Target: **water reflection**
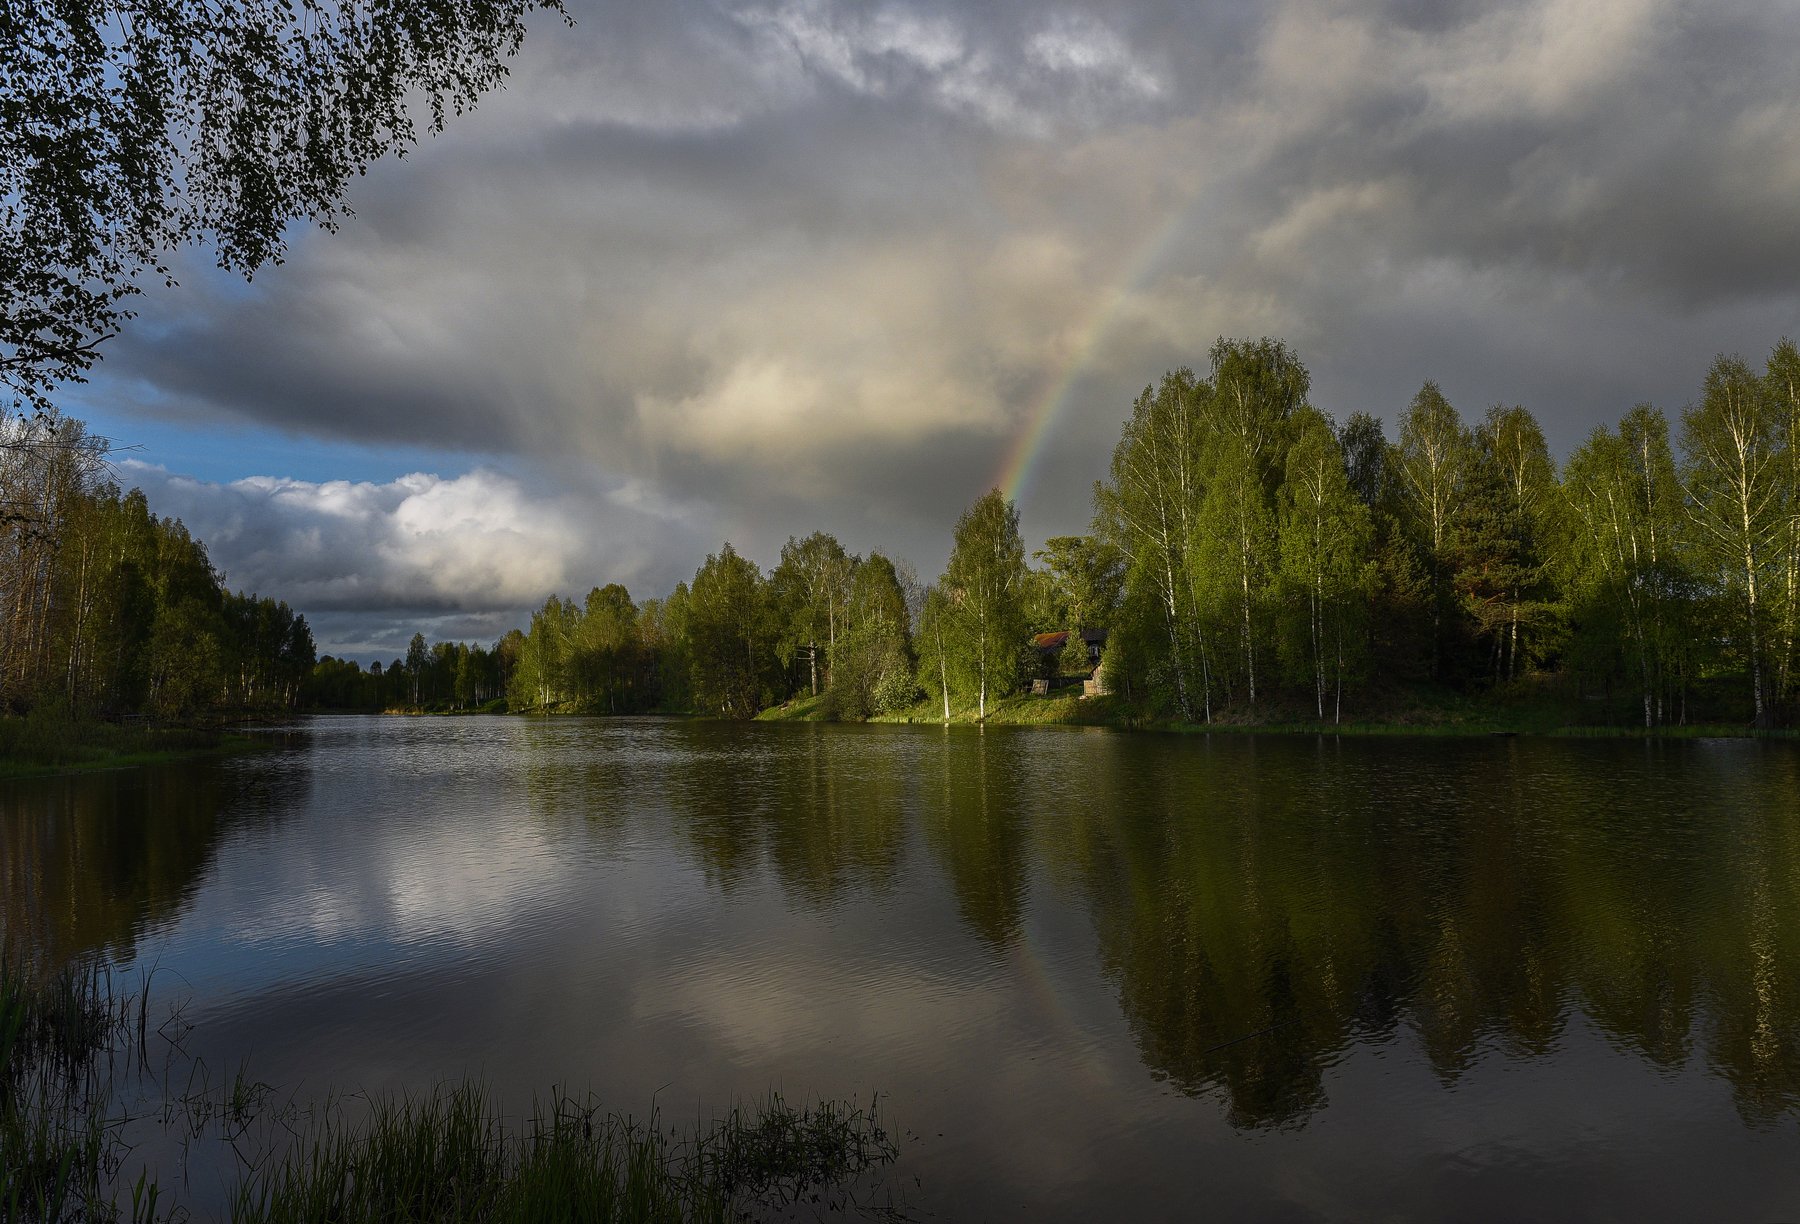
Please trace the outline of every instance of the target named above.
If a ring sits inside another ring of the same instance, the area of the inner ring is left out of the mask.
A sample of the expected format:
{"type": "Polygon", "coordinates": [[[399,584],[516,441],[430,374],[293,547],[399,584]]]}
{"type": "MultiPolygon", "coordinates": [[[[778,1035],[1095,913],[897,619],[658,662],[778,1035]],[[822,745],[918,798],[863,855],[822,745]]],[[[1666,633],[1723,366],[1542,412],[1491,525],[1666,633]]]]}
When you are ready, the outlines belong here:
{"type": "MultiPolygon", "coordinates": [[[[965,975],[993,991],[1015,989],[994,967],[1033,956],[1029,926],[1048,915],[1081,923],[1142,1067],[1176,1091],[1217,1101],[1230,1125],[1248,1132],[1303,1129],[1331,1107],[1332,1071],[1351,1051],[1406,1039],[1444,1087],[1454,1088],[1487,1055],[1553,1059],[1587,1028],[1671,1076],[1698,1058],[1729,1083],[1742,1118],[1763,1127],[1793,1114],[1800,1100],[1800,757],[1787,745],[1159,738],[1065,731],[731,726],[667,721],[528,723],[520,719],[326,729],[300,762],[283,757],[13,784],[0,823],[0,906],[8,936],[23,937],[57,957],[97,953],[128,960],[146,932],[178,921],[234,832],[273,839],[258,822],[331,823],[331,847],[347,865],[370,861],[369,845],[441,854],[500,890],[480,903],[481,922],[458,930],[504,960],[525,899],[574,928],[601,886],[574,868],[633,855],[659,865],[671,854],[697,871],[697,889],[671,874],[665,889],[703,910],[708,901],[768,888],[791,913],[829,926],[897,898],[942,909],[947,921],[908,927],[910,966],[933,969],[973,954],[992,963],[965,975]],[[508,822],[527,821],[537,884],[499,863],[508,822]],[[372,812],[425,807],[411,817],[430,833],[340,810],[353,794],[372,812]],[[339,779],[320,796],[310,779],[328,770],[339,779]]],[[[847,980],[883,989],[867,948],[847,980]]],[[[271,869],[260,904],[279,915],[281,876],[271,869]]],[[[785,960],[741,968],[743,981],[764,981],[785,960]]],[[[260,871],[253,852],[232,859],[232,871],[260,871]]]]}
{"type": "Polygon", "coordinates": [[[1725,770],[1687,745],[1521,746],[1439,745],[1424,753],[1334,745],[1312,760],[1300,745],[1267,742],[1204,747],[1154,775],[1128,764],[1110,783],[1122,803],[1102,817],[1078,816],[1068,847],[1084,861],[1097,933],[1146,1064],[1187,1092],[1222,1091],[1235,1124],[1251,1127],[1297,1125],[1326,1104],[1321,1075],[1350,1044],[1411,1030],[1440,1081],[1453,1085],[1484,1047],[1523,1057],[1550,1053],[1577,1010],[1620,1046],[1673,1071],[1701,1044],[1710,1065],[1730,1080],[1746,1120],[1769,1120],[1795,1107],[1800,1026],[1800,879],[1794,799],[1800,792],[1793,754],[1744,744],[1725,770]]]}
{"type": "Polygon", "coordinates": [[[205,762],[152,769],[76,774],[0,784],[0,942],[58,963],[96,955],[119,962],[132,959],[143,933],[173,921],[191,901],[223,838],[234,829],[275,819],[304,803],[308,775],[264,761],[265,768],[245,769],[237,762],[205,762]]]}

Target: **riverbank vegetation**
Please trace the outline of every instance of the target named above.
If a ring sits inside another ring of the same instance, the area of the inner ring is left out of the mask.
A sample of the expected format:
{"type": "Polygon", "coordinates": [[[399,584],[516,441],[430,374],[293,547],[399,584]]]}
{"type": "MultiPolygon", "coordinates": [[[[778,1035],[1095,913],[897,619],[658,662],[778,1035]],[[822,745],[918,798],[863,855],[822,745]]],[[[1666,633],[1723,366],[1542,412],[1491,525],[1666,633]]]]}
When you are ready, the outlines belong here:
{"type": "Polygon", "coordinates": [[[209,1144],[239,1169],[228,1199],[230,1218],[242,1224],[319,1221],[498,1222],[558,1219],[605,1221],[735,1221],[799,1204],[890,1209],[875,1199],[874,1183],[898,1150],[874,1108],[833,1101],[798,1109],[777,1096],[683,1130],[605,1110],[596,1102],[559,1091],[515,1121],[479,1082],[445,1083],[419,1096],[346,1098],[313,1109],[277,1104],[271,1089],[240,1074],[217,1090],[169,1043],[150,1003],[148,985],[123,990],[110,973],[87,963],[44,972],[8,955],[0,967],[0,1224],[59,1224],[129,1218],[134,1224],[188,1218],[180,1189],[131,1161],[129,1136],[157,1126],[180,1133],[185,1162],[209,1144]]]}
{"type": "MultiPolygon", "coordinates": [[[[87,723],[115,720],[201,723],[232,715],[293,710],[314,668],[315,647],[308,623],[282,601],[228,590],[204,548],[177,519],[155,517],[140,490],[122,491],[107,476],[105,441],[88,435],[81,422],[46,411],[31,418],[7,420],[0,450],[0,645],[0,715],[56,710],[59,720],[87,723]]],[[[100,743],[131,735],[89,729],[82,736],[100,743]]]]}
{"type": "Polygon", "coordinates": [[[123,767],[250,748],[260,742],[248,736],[231,734],[219,727],[167,725],[144,721],[113,722],[72,717],[64,707],[41,707],[22,717],[0,717],[0,778],[46,773],[123,767]]]}
{"type": "Polygon", "coordinates": [[[1133,726],[1450,727],[1538,732],[1567,727],[1791,727],[1800,697],[1800,351],[1783,339],[1760,370],[1733,356],[1716,358],[1678,422],[1645,404],[1591,434],[1558,470],[1536,418],[1523,406],[1494,405],[1471,423],[1428,381],[1400,415],[1394,439],[1367,413],[1336,422],[1310,403],[1310,375],[1283,341],[1218,341],[1203,373],[1172,370],[1133,403],[1105,480],[1096,483],[1092,533],[1052,539],[1027,562],[1016,508],[994,490],[959,519],[944,574],[926,585],[898,558],[853,555],[826,532],[790,540],[768,574],[727,544],[667,598],[636,604],[621,586],[598,588],[582,603],[556,597],[493,648],[414,645],[433,691],[464,698],[462,659],[516,710],[691,711],[719,716],[1093,722],[1133,726]],[[1062,688],[1087,681],[1111,700],[1092,706],[1062,688]]]}
{"type": "Polygon", "coordinates": [[[556,596],[493,645],[413,640],[389,665],[314,657],[310,630],[284,603],[228,592],[186,529],[102,480],[104,448],[52,415],[18,427],[50,432],[5,454],[0,480],[11,516],[0,567],[7,631],[0,648],[4,703],[15,712],[52,704],[86,717],[202,718],[228,711],[292,709],[685,713],[744,719],[802,702],[809,718],[1098,722],[1118,726],[1433,726],[1536,731],[1568,726],[1793,726],[1800,703],[1800,351],[1783,339],[1760,370],[1733,356],[1716,358],[1677,424],[1648,404],[1595,431],[1558,468],[1529,409],[1495,404],[1472,424],[1428,381],[1400,415],[1393,439],[1366,413],[1336,423],[1311,403],[1309,372],[1285,342],[1269,339],[1215,343],[1203,373],[1174,369],[1133,402],[1105,478],[1095,484],[1091,533],[1053,538],[1027,558],[1017,509],[995,489],[958,518],[943,574],[925,583],[902,558],[855,555],[825,531],[789,540],[767,573],[727,542],[667,597],[637,601],[618,583],[593,588],[582,601],[556,596]]]}

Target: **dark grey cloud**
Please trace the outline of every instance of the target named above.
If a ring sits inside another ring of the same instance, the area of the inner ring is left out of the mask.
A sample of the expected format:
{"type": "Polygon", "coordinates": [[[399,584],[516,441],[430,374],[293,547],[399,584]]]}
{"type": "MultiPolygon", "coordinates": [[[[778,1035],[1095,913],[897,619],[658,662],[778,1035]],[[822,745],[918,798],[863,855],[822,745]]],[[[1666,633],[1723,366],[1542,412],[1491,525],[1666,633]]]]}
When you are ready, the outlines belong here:
{"type": "MultiPolygon", "coordinates": [[[[357,217],[336,236],[298,234],[292,260],[246,289],[203,275],[162,296],[108,357],[108,377],[152,410],[368,443],[424,444],[543,473],[543,488],[657,563],[570,552],[568,562],[667,580],[727,536],[766,564],[786,535],[834,528],[855,548],[894,548],[935,572],[957,511],[983,489],[1060,388],[1069,388],[1023,507],[1030,536],[1077,529],[1133,394],[1171,365],[1199,362],[1217,334],[1286,335],[1311,365],[1321,407],[1394,416],[1427,376],[1471,416],[1499,399],[1536,409],[1559,450],[1640,399],[1680,406],[1717,350],[1761,351],[1800,325],[1800,27],[1787,4],[1620,0],[1494,4],[1288,0],[1233,5],[856,3],[841,0],[578,6],[576,30],[537,29],[507,89],[445,135],[358,183],[357,217]],[[668,512],[633,519],[606,497],[615,488],[641,489],[668,512]]],[[[338,616],[400,606],[270,560],[258,576],[317,594],[338,616]]]]}

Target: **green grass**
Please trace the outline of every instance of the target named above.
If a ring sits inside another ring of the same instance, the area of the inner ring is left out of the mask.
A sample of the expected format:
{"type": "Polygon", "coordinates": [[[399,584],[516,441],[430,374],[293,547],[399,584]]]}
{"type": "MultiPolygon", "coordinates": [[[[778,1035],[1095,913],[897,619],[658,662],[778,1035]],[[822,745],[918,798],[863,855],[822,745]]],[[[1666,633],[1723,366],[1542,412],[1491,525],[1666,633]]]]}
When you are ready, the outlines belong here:
{"type": "MultiPolygon", "coordinates": [[[[1267,701],[1255,718],[1235,709],[1209,723],[1149,718],[1117,695],[1083,699],[1068,690],[1041,696],[1014,694],[989,703],[987,725],[1082,725],[1176,733],[1417,737],[1456,737],[1510,735],[1610,738],[1800,738],[1800,731],[1765,730],[1713,720],[1691,725],[1665,725],[1646,730],[1643,726],[1584,722],[1593,712],[1559,694],[1539,692],[1523,684],[1509,691],[1478,696],[1453,692],[1425,685],[1395,686],[1377,694],[1358,694],[1356,714],[1339,723],[1318,719],[1311,708],[1267,701]]],[[[871,719],[876,722],[943,723],[942,703],[924,700],[915,706],[871,719]]],[[[951,724],[980,723],[974,704],[952,704],[951,724]]],[[[809,717],[798,700],[776,717],[809,717]]]]}
{"type": "MultiPolygon", "coordinates": [[[[0,1169],[6,1172],[0,1188],[0,1223],[9,1224],[117,1219],[110,1179],[117,1170],[120,1147],[112,1114],[112,1077],[119,1061],[141,1054],[148,1032],[148,993],[117,991],[111,974],[91,965],[41,972],[10,953],[0,952],[0,1169]]],[[[133,1188],[133,1220],[155,1196],[142,1181],[133,1188]]]]}
{"type": "Polygon", "coordinates": [[[445,1224],[464,1221],[732,1221],[800,1203],[851,1204],[858,1179],[892,1161],[896,1146],[871,1110],[827,1103],[795,1110],[777,1096],[751,1110],[735,1109],[721,1119],[685,1132],[662,1129],[654,1112],[647,1123],[604,1111],[597,1104],[560,1094],[538,1104],[523,1125],[513,1128],[484,1088],[467,1083],[415,1097],[377,1100],[360,1123],[331,1113],[277,1165],[241,1184],[231,1217],[240,1224],[309,1224],[323,1219],[351,1224],[445,1224]]]}
{"type": "Polygon", "coordinates": [[[822,694],[815,696],[809,694],[793,698],[782,704],[765,709],[756,716],[759,721],[830,721],[828,695],[822,694]]]}
{"type": "Polygon", "coordinates": [[[0,718],[0,779],[154,764],[207,754],[250,750],[264,745],[264,741],[214,728],[147,724],[119,724],[76,718],[52,712],[35,712],[27,716],[0,718]]]}

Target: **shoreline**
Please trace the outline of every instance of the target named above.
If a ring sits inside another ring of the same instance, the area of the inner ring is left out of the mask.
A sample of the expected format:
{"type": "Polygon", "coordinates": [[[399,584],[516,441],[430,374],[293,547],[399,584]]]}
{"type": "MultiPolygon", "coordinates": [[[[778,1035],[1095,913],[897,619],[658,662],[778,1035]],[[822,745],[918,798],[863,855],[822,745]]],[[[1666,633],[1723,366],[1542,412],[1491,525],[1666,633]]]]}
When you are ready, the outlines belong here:
{"type": "MultiPolygon", "coordinates": [[[[1191,722],[1141,719],[1111,697],[1085,698],[1055,694],[1048,696],[1014,695],[993,702],[985,721],[976,717],[973,707],[953,709],[949,720],[923,704],[869,719],[869,723],[950,726],[1052,726],[1095,727],[1118,731],[1164,734],[1314,736],[1373,738],[1516,738],[1693,739],[1714,738],[1800,740],[1800,730],[1789,728],[1762,729],[1734,723],[1667,724],[1651,727],[1610,724],[1584,724],[1553,719],[1543,708],[1519,709],[1512,718],[1486,718],[1358,719],[1335,723],[1282,717],[1263,722],[1235,721],[1191,722]]],[[[831,721],[822,712],[823,698],[807,697],[761,712],[756,721],[831,721]]]]}
{"type": "Polygon", "coordinates": [[[234,730],[179,727],[128,727],[106,722],[72,722],[32,725],[28,718],[0,719],[0,781],[86,774],[176,763],[187,760],[230,756],[262,750],[272,745],[271,739],[234,730]]]}
{"type": "MultiPolygon", "coordinates": [[[[1761,729],[1742,724],[1713,722],[1644,726],[1567,722],[1538,707],[1516,711],[1514,717],[1460,717],[1447,711],[1444,717],[1345,720],[1342,724],[1281,717],[1262,722],[1220,720],[1210,723],[1142,719],[1114,699],[1018,694],[995,701],[985,721],[977,718],[972,707],[955,709],[947,722],[928,702],[864,720],[867,724],[928,726],[1091,727],[1118,732],[1189,735],[1280,736],[1318,736],[1372,738],[1745,739],[1800,740],[1800,728],[1761,729]]],[[[508,711],[391,709],[380,711],[315,711],[312,716],[356,714],[401,718],[462,717],[477,714],[522,718],[619,717],[709,721],[739,721],[693,712],[649,711],[617,715],[565,709],[508,711]]],[[[829,718],[823,695],[802,697],[761,711],[752,722],[854,722],[829,718]]]]}

